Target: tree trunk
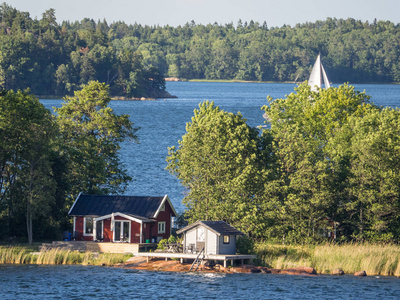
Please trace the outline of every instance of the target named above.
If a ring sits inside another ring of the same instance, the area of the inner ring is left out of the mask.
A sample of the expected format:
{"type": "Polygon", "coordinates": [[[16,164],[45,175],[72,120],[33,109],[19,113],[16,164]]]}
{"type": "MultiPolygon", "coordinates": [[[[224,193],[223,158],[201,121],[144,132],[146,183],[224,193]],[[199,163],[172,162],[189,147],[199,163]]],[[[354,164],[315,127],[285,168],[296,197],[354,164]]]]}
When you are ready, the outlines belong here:
{"type": "Polygon", "coordinates": [[[27,225],[27,229],[28,241],[29,245],[31,245],[33,240],[32,218],[32,201],[33,195],[32,197],[33,181],[33,177],[34,175],[33,168],[31,165],[30,178],[29,189],[28,193],[27,202],[27,213],[26,217],[27,225]]]}
{"type": "Polygon", "coordinates": [[[360,233],[362,240],[363,238],[363,207],[361,203],[360,208],[360,233]]]}
{"type": "Polygon", "coordinates": [[[32,220],[31,203],[31,196],[28,196],[27,203],[26,221],[27,227],[28,242],[30,246],[32,243],[32,220]]]}

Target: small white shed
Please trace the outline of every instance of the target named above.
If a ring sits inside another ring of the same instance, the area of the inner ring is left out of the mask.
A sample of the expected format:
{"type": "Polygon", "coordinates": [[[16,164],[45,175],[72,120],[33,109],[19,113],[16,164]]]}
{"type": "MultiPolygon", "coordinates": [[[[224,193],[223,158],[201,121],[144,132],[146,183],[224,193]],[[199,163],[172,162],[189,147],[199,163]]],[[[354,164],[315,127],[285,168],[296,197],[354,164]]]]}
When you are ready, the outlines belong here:
{"type": "Polygon", "coordinates": [[[245,234],[223,221],[197,221],[177,231],[177,234],[183,234],[184,238],[183,241],[183,251],[186,253],[198,253],[204,248],[205,255],[220,255],[225,254],[229,255],[236,254],[236,236],[245,234]]]}

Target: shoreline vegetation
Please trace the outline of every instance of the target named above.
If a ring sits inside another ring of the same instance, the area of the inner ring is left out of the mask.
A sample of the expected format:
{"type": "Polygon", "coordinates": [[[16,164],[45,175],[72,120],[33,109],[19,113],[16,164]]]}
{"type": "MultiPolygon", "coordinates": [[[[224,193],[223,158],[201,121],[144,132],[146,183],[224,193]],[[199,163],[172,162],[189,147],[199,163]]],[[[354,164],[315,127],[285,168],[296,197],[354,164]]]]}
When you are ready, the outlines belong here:
{"type": "Polygon", "coordinates": [[[16,246],[0,246],[0,264],[32,264],[55,265],[72,265],[76,264],[83,265],[112,266],[126,261],[132,256],[131,254],[115,253],[103,253],[83,252],[59,249],[59,248],[50,249],[45,251],[38,251],[38,246],[25,246],[20,245],[16,246]]]}
{"type": "MultiPolygon", "coordinates": [[[[247,265],[224,268],[218,265],[215,269],[205,268],[204,271],[209,272],[240,273],[261,272],[265,273],[298,274],[308,275],[317,274],[334,275],[343,274],[352,275],[364,270],[367,276],[400,276],[400,246],[392,244],[347,244],[339,245],[335,244],[315,245],[285,245],[258,243],[255,247],[256,260],[254,265],[247,265]]],[[[0,264],[29,264],[70,265],[74,264],[87,265],[123,267],[145,270],[172,271],[183,272],[188,270],[188,265],[181,265],[175,260],[167,262],[158,260],[147,263],[141,258],[132,258],[132,254],[98,253],[87,252],[83,253],[75,251],[56,249],[39,252],[37,247],[18,245],[20,246],[0,246],[0,264]]]]}
{"type": "MultiPolygon", "coordinates": [[[[159,99],[174,99],[179,97],[172,95],[169,92],[165,91],[165,92],[159,95],[159,97],[136,97],[116,96],[110,96],[110,99],[113,100],[136,101],[153,101],[159,99]]],[[[63,97],[58,96],[60,95],[35,95],[38,99],[43,100],[51,100],[55,99],[64,100],[65,96],[63,97]]]]}

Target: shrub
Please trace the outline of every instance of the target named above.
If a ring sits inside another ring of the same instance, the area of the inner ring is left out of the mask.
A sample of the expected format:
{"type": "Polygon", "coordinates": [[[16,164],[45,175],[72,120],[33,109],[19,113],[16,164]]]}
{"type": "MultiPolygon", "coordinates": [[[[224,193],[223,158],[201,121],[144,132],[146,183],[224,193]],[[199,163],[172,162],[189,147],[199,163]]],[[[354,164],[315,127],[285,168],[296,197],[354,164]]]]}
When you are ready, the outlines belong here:
{"type": "Polygon", "coordinates": [[[238,237],[236,247],[237,245],[237,252],[240,254],[249,254],[254,253],[254,241],[250,238],[247,236],[245,235],[241,237],[238,237]]]}
{"type": "Polygon", "coordinates": [[[157,246],[157,249],[162,250],[166,249],[165,248],[164,245],[169,242],[168,241],[167,239],[163,239],[161,240],[160,241],[157,246]]]}

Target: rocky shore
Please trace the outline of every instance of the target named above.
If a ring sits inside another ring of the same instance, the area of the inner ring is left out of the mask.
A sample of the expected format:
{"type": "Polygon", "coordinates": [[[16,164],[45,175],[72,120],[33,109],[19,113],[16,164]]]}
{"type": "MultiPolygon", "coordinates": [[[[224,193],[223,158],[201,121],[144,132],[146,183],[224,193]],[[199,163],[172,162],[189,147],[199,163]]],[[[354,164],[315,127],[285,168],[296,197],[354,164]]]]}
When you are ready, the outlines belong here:
{"type": "MultiPolygon", "coordinates": [[[[315,269],[311,267],[306,267],[300,266],[295,268],[283,269],[273,269],[265,267],[253,265],[247,265],[247,264],[231,267],[226,267],[226,268],[219,264],[211,265],[207,262],[199,267],[196,272],[213,273],[225,273],[229,274],[240,273],[259,273],[282,274],[293,275],[314,276],[318,275],[315,269]]],[[[133,257],[124,263],[115,266],[118,267],[129,269],[152,271],[175,272],[187,272],[190,270],[191,264],[182,264],[177,260],[152,259],[148,263],[146,258],[142,257],[133,257]]],[[[340,269],[336,269],[330,274],[338,276],[346,274],[340,269]]],[[[367,276],[366,271],[360,271],[353,274],[355,276],[367,276]]]]}
{"type": "MultiPolygon", "coordinates": [[[[279,269],[271,269],[264,267],[252,265],[243,265],[225,268],[219,264],[211,265],[207,263],[200,266],[197,270],[198,272],[219,273],[265,273],[280,274],[301,275],[314,276],[317,274],[316,270],[310,267],[299,267],[281,270],[279,269]]],[[[145,270],[150,271],[179,272],[187,272],[190,270],[191,264],[182,264],[176,260],[170,260],[166,261],[163,259],[152,260],[147,262],[146,258],[140,257],[131,257],[126,263],[117,265],[117,267],[121,267],[129,269],[145,270]]]]}
{"type": "Polygon", "coordinates": [[[121,96],[114,96],[110,98],[113,100],[132,100],[143,101],[148,100],[167,99],[173,99],[178,97],[174,95],[172,95],[167,91],[163,91],[156,94],[151,95],[151,97],[144,97],[136,98],[121,96]]]}

